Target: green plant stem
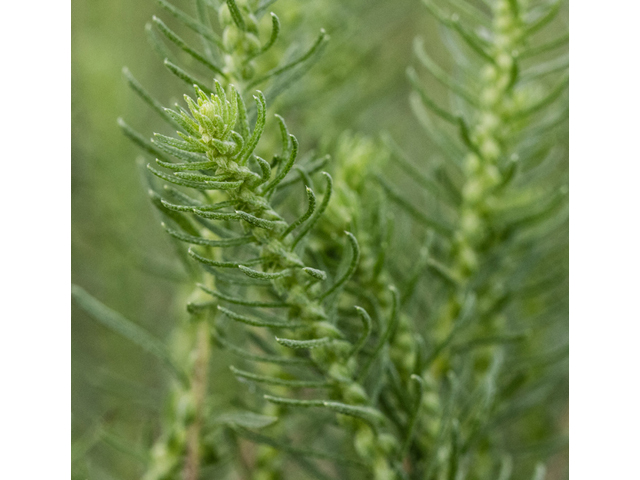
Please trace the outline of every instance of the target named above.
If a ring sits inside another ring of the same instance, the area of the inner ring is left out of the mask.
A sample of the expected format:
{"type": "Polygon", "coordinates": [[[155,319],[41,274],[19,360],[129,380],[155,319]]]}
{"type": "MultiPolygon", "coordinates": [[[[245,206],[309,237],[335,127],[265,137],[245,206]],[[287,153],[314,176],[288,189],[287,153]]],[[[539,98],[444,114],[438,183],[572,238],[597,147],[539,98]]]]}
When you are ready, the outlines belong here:
{"type": "MultiPolygon", "coordinates": [[[[207,394],[207,382],[209,370],[209,362],[211,346],[210,338],[211,332],[210,324],[207,318],[200,320],[197,326],[195,349],[195,359],[192,373],[190,386],[194,401],[195,413],[195,417],[193,422],[189,427],[187,434],[186,459],[184,469],[184,480],[198,480],[200,468],[202,426],[204,418],[204,411],[205,401],[207,394]]],[[[204,315],[209,317],[209,312],[204,315]]]]}

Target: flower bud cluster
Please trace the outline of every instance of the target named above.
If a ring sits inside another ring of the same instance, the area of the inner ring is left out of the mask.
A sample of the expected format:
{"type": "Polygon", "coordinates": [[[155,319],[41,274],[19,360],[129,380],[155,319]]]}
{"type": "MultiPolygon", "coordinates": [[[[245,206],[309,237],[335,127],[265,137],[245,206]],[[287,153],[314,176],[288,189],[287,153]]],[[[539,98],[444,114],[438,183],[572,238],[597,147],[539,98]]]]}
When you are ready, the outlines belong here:
{"type": "Polygon", "coordinates": [[[223,3],[218,11],[218,20],[223,29],[222,38],[225,66],[223,70],[232,80],[240,84],[252,79],[255,75],[255,66],[252,60],[260,51],[262,47],[258,34],[258,21],[251,11],[246,0],[235,0],[241,15],[240,26],[234,19],[227,3],[223,3]]]}
{"type": "Polygon", "coordinates": [[[505,154],[504,140],[510,133],[510,117],[517,106],[515,101],[516,93],[513,88],[513,83],[518,52],[522,48],[523,22],[511,0],[497,0],[494,7],[494,34],[491,54],[492,62],[485,66],[481,73],[481,105],[476,121],[471,130],[471,140],[475,149],[466,156],[463,167],[466,180],[462,188],[462,199],[458,228],[455,234],[457,264],[454,273],[461,278],[467,278],[478,270],[479,264],[478,251],[489,233],[487,229],[487,217],[490,213],[491,196],[497,186],[501,184],[503,176],[498,167],[499,162],[505,154]]]}

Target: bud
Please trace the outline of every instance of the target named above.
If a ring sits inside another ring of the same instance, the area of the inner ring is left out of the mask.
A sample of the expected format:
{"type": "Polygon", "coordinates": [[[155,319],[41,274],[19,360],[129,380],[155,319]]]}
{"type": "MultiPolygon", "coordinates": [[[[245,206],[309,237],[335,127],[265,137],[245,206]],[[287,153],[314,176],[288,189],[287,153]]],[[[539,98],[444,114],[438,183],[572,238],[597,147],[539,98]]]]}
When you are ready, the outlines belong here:
{"type": "Polygon", "coordinates": [[[228,5],[224,2],[218,10],[218,18],[219,22],[222,27],[226,27],[234,24],[228,5]]]}
{"type": "Polygon", "coordinates": [[[241,39],[241,34],[237,27],[233,24],[226,27],[223,32],[222,39],[224,48],[228,52],[235,50],[239,43],[241,39]]]}

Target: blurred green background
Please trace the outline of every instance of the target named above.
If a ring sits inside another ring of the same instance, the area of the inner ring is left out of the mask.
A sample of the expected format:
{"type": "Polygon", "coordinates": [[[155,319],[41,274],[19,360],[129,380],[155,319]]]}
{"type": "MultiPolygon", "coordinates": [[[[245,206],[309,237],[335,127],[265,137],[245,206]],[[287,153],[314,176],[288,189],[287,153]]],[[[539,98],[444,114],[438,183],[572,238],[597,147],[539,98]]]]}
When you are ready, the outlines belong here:
{"type": "MultiPolygon", "coordinates": [[[[146,41],[145,25],[155,13],[181,31],[152,0],[109,0],[104,2],[74,0],[72,6],[72,279],[103,302],[162,338],[167,336],[177,315],[182,315],[179,270],[173,258],[173,252],[148,201],[136,161],[137,149],[122,135],[116,121],[119,116],[146,135],[164,128],[158,118],[123,83],[121,69],[126,65],[141,83],[166,105],[176,102],[186,89],[171,76],[146,41]]],[[[290,129],[301,141],[301,150],[330,150],[340,133],[348,129],[375,136],[386,129],[417,159],[429,160],[433,150],[409,109],[405,68],[412,63],[412,41],[417,34],[426,40],[431,56],[445,68],[451,67],[451,57],[441,42],[439,29],[418,0],[355,0],[344,2],[333,0],[314,1],[280,0],[270,8],[282,19],[283,44],[294,37],[307,46],[323,26],[332,38],[320,62],[279,101],[278,110],[287,120],[290,129]]],[[[156,361],[94,322],[74,305],[72,327],[72,430],[76,478],[136,478],[143,464],[139,446],[157,435],[157,422],[153,417],[162,410],[167,381],[156,361]],[[105,434],[99,425],[108,426],[105,434]]],[[[216,384],[224,399],[225,386],[233,382],[225,364],[214,360],[216,384]]],[[[432,80],[425,82],[435,98],[445,96],[445,90],[432,80]]],[[[191,13],[193,4],[186,0],[173,2],[191,13]]]]}

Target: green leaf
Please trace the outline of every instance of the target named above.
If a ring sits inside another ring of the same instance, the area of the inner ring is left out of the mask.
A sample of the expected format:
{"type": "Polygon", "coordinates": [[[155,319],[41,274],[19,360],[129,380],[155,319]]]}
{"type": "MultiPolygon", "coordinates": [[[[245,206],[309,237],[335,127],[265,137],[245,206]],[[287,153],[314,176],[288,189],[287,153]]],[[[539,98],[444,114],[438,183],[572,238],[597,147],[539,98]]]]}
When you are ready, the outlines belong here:
{"type": "Polygon", "coordinates": [[[214,64],[202,55],[194,50],[186,44],[187,43],[174,32],[161,20],[157,17],[153,15],[152,21],[165,36],[168,39],[178,47],[184,51],[197,61],[222,77],[227,78],[221,69],[221,68],[214,64]]]}
{"type": "Polygon", "coordinates": [[[198,216],[203,218],[222,221],[229,220],[239,220],[240,218],[237,214],[233,213],[223,212],[210,211],[211,206],[202,206],[204,207],[192,209],[192,212],[198,216]]]}
{"type": "Polygon", "coordinates": [[[193,138],[189,142],[166,136],[158,133],[154,133],[154,141],[159,144],[163,144],[181,150],[189,152],[198,153],[206,153],[207,149],[204,145],[199,142],[196,142],[193,138]]]}
{"type": "Polygon", "coordinates": [[[144,88],[132,75],[128,68],[124,67],[122,71],[127,83],[138,96],[163,118],[170,124],[177,128],[183,128],[181,124],[175,121],[173,117],[166,112],[164,107],[147,92],[144,88]]]}
{"type": "Polygon", "coordinates": [[[185,385],[189,385],[189,380],[186,374],[177,364],[171,356],[167,348],[162,342],[138,325],[127,319],[117,312],[111,309],[96,299],[83,289],[76,285],[72,285],[71,293],[78,305],[96,320],[106,327],[129,340],[157,358],[185,385]]]}
{"type": "Polygon", "coordinates": [[[327,276],[325,272],[321,270],[316,269],[309,267],[304,267],[302,270],[306,273],[312,277],[317,280],[322,281],[326,280],[327,276]]]}
{"type": "Polygon", "coordinates": [[[419,184],[438,198],[440,198],[440,187],[427,175],[410,161],[407,156],[388,133],[383,133],[382,138],[385,145],[399,165],[409,176],[411,179],[419,184]]]}
{"type": "Polygon", "coordinates": [[[260,84],[272,77],[277,76],[299,65],[313,57],[315,55],[319,53],[323,44],[328,37],[324,29],[321,29],[320,34],[316,41],[307,52],[298,58],[283,66],[275,69],[250,83],[248,88],[251,88],[260,84]]]}
{"type": "Polygon", "coordinates": [[[427,259],[427,265],[431,271],[437,274],[440,278],[444,280],[448,283],[455,288],[461,287],[461,280],[447,267],[433,258],[429,257],[427,259]]]}
{"type": "Polygon", "coordinates": [[[170,219],[182,229],[190,235],[197,235],[198,231],[189,218],[180,212],[167,207],[165,203],[160,196],[154,190],[149,190],[148,193],[152,204],[165,216],[170,219]]]}
{"type": "Polygon", "coordinates": [[[222,43],[218,35],[202,23],[194,19],[165,0],[156,0],[159,5],[192,30],[221,48],[222,43]]]}
{"type": "Polygon", "coordinates": [[[455,125],[458,121],[456,116],[446,111],[435,103],[435,101],[430,98],[420,83],[416,71],[411,67],[407,67],[407,76],[414,89],[419,95],[424,105],[433,111],[437,115],[448,122],[455,125]]]}
{"type": "Polygon", "coordinates": [[[279,35],[280,29],[280,24],[279,19],[275,13],[271,12],[270,14],[272,19],[272,30],[270,38],[268,41],[254,56],[261,55],[267,51],[273,46],[279,35]]]}
{"type": "Polygon", "coordinates": [[[255,238],[251,235],[219,240],[214,240],[192,235],[187,235],[172,229],[162,222],[162,227],[166,230],[168,234],[177,239],[190,244],[201,245],[224,248],[225,247],[233,247],[248,244],[254,242],[255,238]]]}
{"type": "Polygon", "coordinates": [[[164,64],[168,70],[181,80],[191,87],[191,86],[196,85],[209,95],[213,93],[211,89],[205,85],[205,82],[198,80],[172,62],[168,59],[164,59],[164,64]]]}
{"type": "Polygon", "coordinates": [[[276,231],[280,230],[286,226],[286,222],[279,220],[269,220],[257,217],[246,212],[236,210],[235,213],[239,218],[252,225],[256,227],[271,231],[276,231]]]}
{"type": "Polygon", "coordinates": [[[564,71],[569,67],[569,59],[568,54],[547,62],[538,64],[531,68],[523,72],[520,78],[521,82],[527,82],[538,79],[546,75],[564,71]]]}
{"type": "Polygon", "coordinates": [[[330,155],[326,155],[308,164],[303,167],[299,166],[296,166],[296,170],[299,172],[297,176],[292,175],[290,178],[283,180],[280,184],[278,188],[280,190],[295,183],[301,179],[305,180],[304,179],[301,170],[303,170],[309,176],[323,169],[331,158],[330,155]]]}
{"type": "Polygon", "coordinates": [[[257,91],[257,96],[253,96],[256,103],[257,112],[256,123],[250,138],[246,142],[242,150],[238,156],[238,163],[241,165],[245,165],[255,149],[263,133],[266,121],[266,101],[262,92],[257,91]]]}
{"type": "Polygon", "coordinates": [[[384,332],[380,337],[371,355],[359,374],[361,380],[366,378],[374,361],[375,361],[385,345],[393,335],[397,327],[399,320],[398,308],[399,300],[399,295],[397,289],[391,285],[389,288],[392,294],[392,310],[390,318],[387,324],[387,327],[384,332]]]}
{"type": "Polygon", "coordinates": [[[313,192],[310,187],[305,187],[305,189],[307,196],[308,205],[307,210],[302,216],[297,219],[281,234],[280,239],[284,238],[296,228],[310,218],[315,210],[316,204],[316,198],[313,192]]]}
{"type": "MultiPolygon", "coordinates": [[[[202,182],[183,179],[177,176],[164,173],[155,169],[148,163],[147,168],[152,174],[170,183],[181,186],[202,190],[230,190],[239,188],[244,181],[230,182],[202,181],[202,182]]],[[[234,218],[239,218],[237,214],[234,218]]],[[[193,212],[198,214],[201,212],[193,212]]]]}
{"type": "Polygon", "coordinates": [[[164,44],[158,37],[151,23],[145,23],[145,32],[147,36],[147,40],[153,49],[161,59],[174,59],[173,53],[168,50],[164,44]]]}
{"type": "Polygon", "coordinates": [[[256,16],[260,15],[263,12],[270,6],[276,2],[278,0],[261,0],[258,4],[254,12],[256,16]]]}
{"type": "Polygon", "coordinates": [[[161,161],[157,159],[156,162],[158,165],[164,168],[176,171],[212,169],[217,165],[213,162],[207,161],[200,162],[186,163],[170,163],[161,161]]]}
{"type": "Polygon", "coordinates": [[[327,208],[332,193],[333,181],[330,175],[326,172],[321,172],[325,176],[326,184],[327,184],[325,193],[321,204],[304,226],[295,238],[290,246],[290,250],[294,250],[296,246],[300,241],[313,227],[327,208]]]}
{"type": "MultiPolygon", "coordinates": [[[[237,99],[238,121],[240,125],[240,133],[243,138],[249,138],[250,132],[248,119],[246,106],[242,97],[243,96],[238,93],[236,97],[237,99]]],[[[235,89],[233,86],[230,88],[235,89]]]]}
{"type": "Polygon", "coordinates": [[[240,358],[245,360],[257,362],[278,364],[301,365],[310,364],[311,362],[309,358],[292,357],[288,357],[281,355],[259,355],[240,348],[232,344],[225,339],[219,333],[212,333],[214,339],[219,343],[221,347],[225,348],[240,358]]]}
{"type": "Polygon", "coordinates": [[[206,265],[212,266],[220,268],[237,268],[241,263],[248,264],[256,264],[261,262],[261,259],[257,259],[240,262],[221,261],[217,261],[209,258],[204,257],[196,253],[189,247],[188,254],[197,261],[206,265]]]}
{"type": "Polygon", "coordinates": [[[215,420],[215,422],[231,426],[255,429],[263,428],[273,424],[278,420],[278,417],[264,415],[246,411],[240,411],[238,412],[229,412],[218,416],[215,420]]]}
{"type": "Polygon", "coordinates": [[[549,10],[538,18],[529,24],[526,29],[526,34],[530,36],[535,32],[542,28],[552,21],[558,13],[563,2],[563,0],[556,0],[549,10]]]}
{"type": "Polygon", "coordinates": [[[354,235],[345,231],[351,248],[351,260],[349,266],[342,276],[327,290],[319,296],[320,301],[334,292],[350,279],[357,267],[360,257],[360,251],[358,243],[354,235]]]}
{"type": "MultiPolygon", "coordinates": [[[[187,162],[196,164],[210,161],[205,156],[195,153],[182,150],[173,146],[171,146],[161,142],[156,142],[152,140],[153,145],[176,158],[187,162]]],[[[168,164],[175,165],[171,162],[162,162],[168,164]]]]}
{"type": "Polygon", "coordinates": [[[292,271],[288,269],[277,272],[263,272],[251,269],[241,264],[238,268],[246,275],[252,278],[267,279],[269,280],[272,279],[280,278],[291,275],[292,271]]]}
{"type": "Polygon", "coordinates": [[[282,157],[288,156],[290,151],[291,145],[291,135],[289,132],[286,124],[284,118],[277,114],[274,115],[278,121],[281,135],[282,149],[282,157]]]}
{"type": "Polygon", "coordinates": [[[231,16],[234,22],[241,31],[246,31],[246,25],[243,18],[241,13],[235,1],[236,0],[226,0],[227,5],[231,14],[231,16]]]}
{"type": "Polygon", "coordinates": [[[346,415],[361,419],[374,426],[383,423],[385,419],[384,415],[376,409],[371,407],[350,405],[340,402],[324,400],[301,400],[282,397],[277,397],[269,395],[264,395],[265,400],[278,405],[301,407],[317,407],[326,408],[340,414],[346,415]]]}
{"type": "Polygon", "coordinates": [[[431,228],[440,233],[447,235],[451,233],[451,227],[445,225],[438,221],[432,219],[412,205],[410,202],[403,197],[380,176],[376,174],[376,178],[387,194],[389,198],[400,206],[415,219],[426,227],[431,228]]]}
{"type": "Polygon", "coordinates": [[[322,381],[300,380],[292,380],[256,374],[239,369],[230,365],[230,369],[235,376],[244,379],[250,380],[256,382],[270,385],[283,386],[291,388],[327,388],[331,386],[330,382],[322,381]]]}
{"type": "Polygon", "coordinates": [[[516,113],[512,118],[515,120],[519,120],[536,113],[552,103],[559,97],[560,97],[569,84],[569,78],[568,74],[562,78],[549,94],[532,105],[516,113]]]}
{"type": "Polygon", "coordinates": [[[417,391],[415,397],[414,406],[409,418],[409,421],[406,430],[405,438],[401,447],[399,456],[399,460],[402,460],[408,452],[414,432],[422,401],[424,390],[424,380],[420,377],[418,375],[412,374],[410,378],[417,385],[417,391]]]}
{"type": "Polygon", "coordinates": [[[316,451],[311,449],[297,447],[265,436],[242,428],[236,430],[238,434],[247,439],[256,443],[270,446],[276,449],[281,450],[295,456],[306,456],[352,466],[357,467],[366,467],[365,463],[359,460],[342,457],[333,453],[316,451]]]}
{"type": "Polygon", "coordinates": [[[271,175],[271,168],[270,163],[260,157],[255,156],[256,161],[258,164],[261,170],[260,182],[258,182],[254,185],[256,186],[260,185],[268,181],[271,175]]]}
{"type": "Polygon", "coordinates": [[[479,103],[477,99],[478,95],[475,95],[449,77],[449,75],[432,60],[426,52],[424,48],[424,41],[421,37],[414,38],[414,52],[417,58],[422,64],[439,82],[448,87],[455,93],[469,103],[469,104],[477,107],[479,103]]]}
{"type": "Polygon", "coordinates": [[[483,58],[491,63],[495,63],[494,59],[488,54],[486,50],[488,46],[487,42],[482,39],[472,31],[470,31],[461,25],[458,15],[456,14],[449,16],[444,13],[432,0],[424,0],[422,2],[436,19],[445,26],[457,32],[460,36],[470,48],[483,58]]]}
{"type": "Polygon", "coordinates": [[[117,122],[120,127],[127,138],[128,138],[141,149],[147,153],[167,161],[170,161],[169,157],[168,157],[154,145],[150,141],[146,139],[140,134],[131,128],[122,118],[118,118],[117,122]]]}
{"type": "Polygon", "coordinates": [[[273,189],[282,181],[292,168],[294,163],[296,159],[297,154],[299,145],[297,139],[292,135],[290,135],[290,138],[292,146],[290,154],[286,164],[282,168],[278,167],[278,173],[274,179],[264,187],[263,194],[268,192],[273,189]]]}
{"type": "MultiPolygon", "coordinates": [[[[311,349],[326,345],[332,342],[334,340],[329,337],[325,337],[316,339],[304,340],[298,340],[282,338],[275,337],[275,340],[280,344],[286,347],[296,349],[311,349]]],[[[308,325],[303,324],[304,327],[308,325]]]]}
{"type": "Polygon", "coordinates": [[[358,341],[354,346],[349,354],[349,357],[354,356],[365,346],[371,333],[372,329],[372,322],[371,318],[364,308],[358,306],[354,306],[359,315],[362,321],[363,325],[364,331],[362,335],[358,341]]]}
{"type": "Polygon", "coordinates": [[[538,55],[564,46],[569,43],[569,33],[567,33],[555,39],[540,45],[528,49],[522,52],[518,57],[519,59],[523,59],[538,55]]]}
{"type": "Polygon", "coordinates": [[[303,328],[307,326],[306,324],[293,322],[273,321],[268,321],[254,318],[239,314],[219,305],[218,304],[217,309],[226,316],[232,320],[256,327],[282,328],[287,329],[303,328]]]}
{"type": "Polygon", "coordinates": [[[468,293],[466,297],[459,313],[447,337],[437,345],[426,359],[421,367],[422,369],[429,367],[432,363],[451,343],[457,333],[468,324],[473,317],[473,313],[475,312],[476,300],[475,294],[468,293]]]}
{"type": "Polygon", "coordinates": [[[275,308],[287,308],[291,306],[291,305],[285,302],[277,302],[255,301],[246,300],[243,298],[233,297],[211,289],[201,284],[197,286],[207,293],[208,293],[227,302],[240,305],[256,307],[275,308]]]}

